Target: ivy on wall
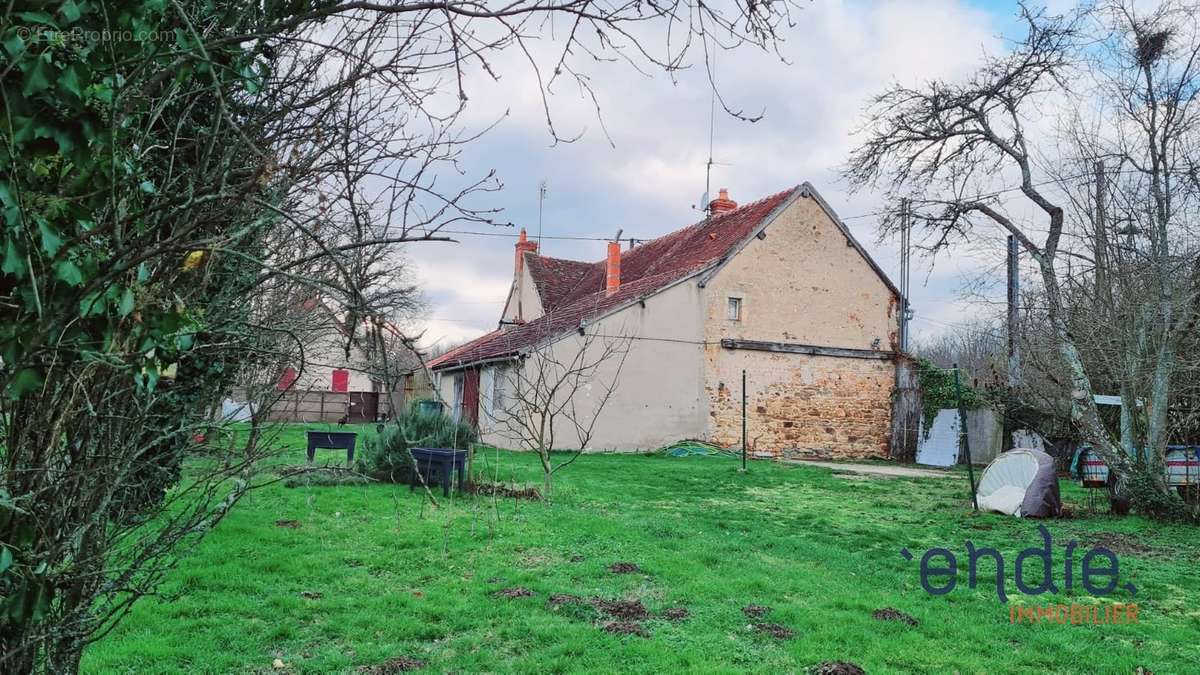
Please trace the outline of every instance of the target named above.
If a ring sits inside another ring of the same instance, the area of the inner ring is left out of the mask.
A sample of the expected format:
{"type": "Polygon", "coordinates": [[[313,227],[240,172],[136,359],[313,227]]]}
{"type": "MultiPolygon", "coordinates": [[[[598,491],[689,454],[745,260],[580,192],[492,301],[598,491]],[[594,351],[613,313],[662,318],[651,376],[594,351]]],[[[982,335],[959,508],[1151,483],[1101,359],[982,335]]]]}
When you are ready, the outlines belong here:
{"type": "MultiPolygon", "coordinates": [[[[922,399],[922,415],[925,428],[929,430],[939,410],[959,407],[959,398],[955,385],[955,370],[942,368],[925,358],[917,358],[916,363],[922,399]]],[[[987,404],[987,397],[973,388],[965,381],[960,381],[961,393],[961,401],[964,408],[971,410],[983,407],[987,404]]],[[[960,380],[965,380],[965,375],[960,372],[960,380]]]]}

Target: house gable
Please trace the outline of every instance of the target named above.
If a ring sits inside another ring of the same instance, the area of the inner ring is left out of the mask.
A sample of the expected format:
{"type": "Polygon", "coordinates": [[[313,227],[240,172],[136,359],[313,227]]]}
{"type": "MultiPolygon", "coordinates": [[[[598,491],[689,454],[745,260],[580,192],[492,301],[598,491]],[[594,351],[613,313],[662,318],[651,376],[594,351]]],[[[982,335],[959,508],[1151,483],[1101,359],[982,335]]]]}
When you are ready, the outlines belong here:
{"type": "Polygon", "coordinates": [[[864,350],[893,351],[897,328],[897,296],[896,289],[811,186],[805,185],[777,214],[746,239],[743,245],[699,280],[710,292],[706,315],[706,339],[717,342],[724,338],[864,350]],[[730,319],[730,298],[737,298],[740,315],[736,321],[730,319]]]}
{"type": "MultiPolygon", "coordinates": [[[[530,269],[529,265],[523,265],[519,273],[514,274],[514,279],[507,297],[501,317],[501,322],[524,321],[531,321],[541,317],[544,313],[543,305],[530,269]]],[[[526,252],[525,257],[527,261],[538,256],[526,252]]]]}

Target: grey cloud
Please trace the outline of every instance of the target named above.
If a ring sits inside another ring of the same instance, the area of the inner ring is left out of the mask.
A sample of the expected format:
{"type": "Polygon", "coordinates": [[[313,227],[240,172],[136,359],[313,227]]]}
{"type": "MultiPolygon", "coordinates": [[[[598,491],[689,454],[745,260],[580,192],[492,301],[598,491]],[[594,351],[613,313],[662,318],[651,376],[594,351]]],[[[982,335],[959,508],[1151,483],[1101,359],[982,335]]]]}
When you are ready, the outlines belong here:
{"type": "MultiPolygon", "coordinates": [[[[721,53],[717,66],[718,80],[731,107],[767,110],[765,119],[752,125],[718,114],[714,157],[727,165],[714,168],[713,188],[728,187],[735,200],[748,201],[806,180],[814,183],[844,217],[873,212],[884,206],[874,194],[847,195],[836,174],[853,143],[852,135],[868,96],[893,80],[917,83],[930,77],[959,75],[977,63],[985,48],[995,49],[995,17],[958,2],[934,0],[923,2],[861,3],[815,3],[805,8],[783,51],[790,64],[757,52],[721,53]]],[[[704,189],[704,161],[708,153],[709,89],[700,68],[681,73],[675,83],[663,75],[648,80],[624,67],[599,67],[596,84],[614,149],[602,133],[590,103],[561,86],[551,101],[559,130],[589,129],[580,141],[551,147],[533,77],[517,59],[509,59],[500,85],[475,76],[471,81],[472,123],[482,124],[510,111],[503,122],[464,152],[463,167],[479,175],[496,168],[505,189],[492,195],[505,220],[537,230],[537,186],[544,177],[550,186],[544,214],[546,235],[609,236],[621,227],[628,236],[655,237],[699,219],[701,212],[694,210],[704,189]]],[[[414,244],[408,251],[424,278],[474,271],[471,284],[439,283],[430,291],[434,317],[455,320],[436,323],[429,332],[462,338],[494,328],[511,275],[513,239],[496,237],[466,237],[457,245],[414,244]]],[[[955,274],[949,266],[936,268],[926,287],[920,268],[914,275],[914,306],[930,305],[928,317],[960,317],[971,310],[953,301],[955,274]]],[[[899,269],[893,241],[877,245],[873,218],[855,218],[848,224],[889,274],[899,269]]],[[[592,261],[603,257],[603,243],[546,240],[543,253],[592,261]]],[[[942,330],[936,323],[917,324],[917,332],[942,330]]]]}

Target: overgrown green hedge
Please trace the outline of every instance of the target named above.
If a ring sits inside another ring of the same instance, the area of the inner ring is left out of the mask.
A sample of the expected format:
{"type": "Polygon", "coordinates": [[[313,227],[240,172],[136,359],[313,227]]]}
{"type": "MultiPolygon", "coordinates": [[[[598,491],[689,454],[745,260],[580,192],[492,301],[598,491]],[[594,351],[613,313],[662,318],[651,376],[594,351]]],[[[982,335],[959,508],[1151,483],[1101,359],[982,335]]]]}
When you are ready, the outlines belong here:
{"type": "Polygon", "coordinates": [[[478,432],[474,426],[465,422],[455,422],[451,417],[438,413],[426,413],[418,411],[418,402],[414,402],[397,419],[387,424],[376,437],[368,439],[355,465],[360,472],[382,481],[405,483],[410,480],[413,461],[409,449],[415,447],[467,449],[478,440],[478,432]]]}

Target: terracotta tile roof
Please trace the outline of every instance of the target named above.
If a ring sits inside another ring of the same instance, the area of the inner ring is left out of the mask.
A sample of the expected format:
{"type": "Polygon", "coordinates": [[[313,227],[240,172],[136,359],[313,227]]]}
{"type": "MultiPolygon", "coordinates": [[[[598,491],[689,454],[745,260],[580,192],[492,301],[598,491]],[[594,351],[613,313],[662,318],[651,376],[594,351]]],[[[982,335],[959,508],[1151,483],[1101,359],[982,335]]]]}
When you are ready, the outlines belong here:
{"type": "Polygon", "coordinates": [[[516,355],[549,339],[578,328],[580,324],[663,289],[672,283],[717,264],[754,233],[799,187],[783,191],[644,243],[621,253],[621,286],[612,296],[605,293],[605,262],[588,263],[552,258],[528,252],[525,259],[542,299],[544,315],[527,323],[491,332],[434,359],[428,365],[435,370],[516,355]]]}
{"type": "Polygon", "coordinates": [[[563,305],[572,297],[576,290],[586,287],[583,283],[593,272],[598,264],[603,269],[603,263],[590,263],[542,256],[528,251],[525,255],[525,264],[528,268],[541,300],[543,311],[549,311],[563,305]]]}

